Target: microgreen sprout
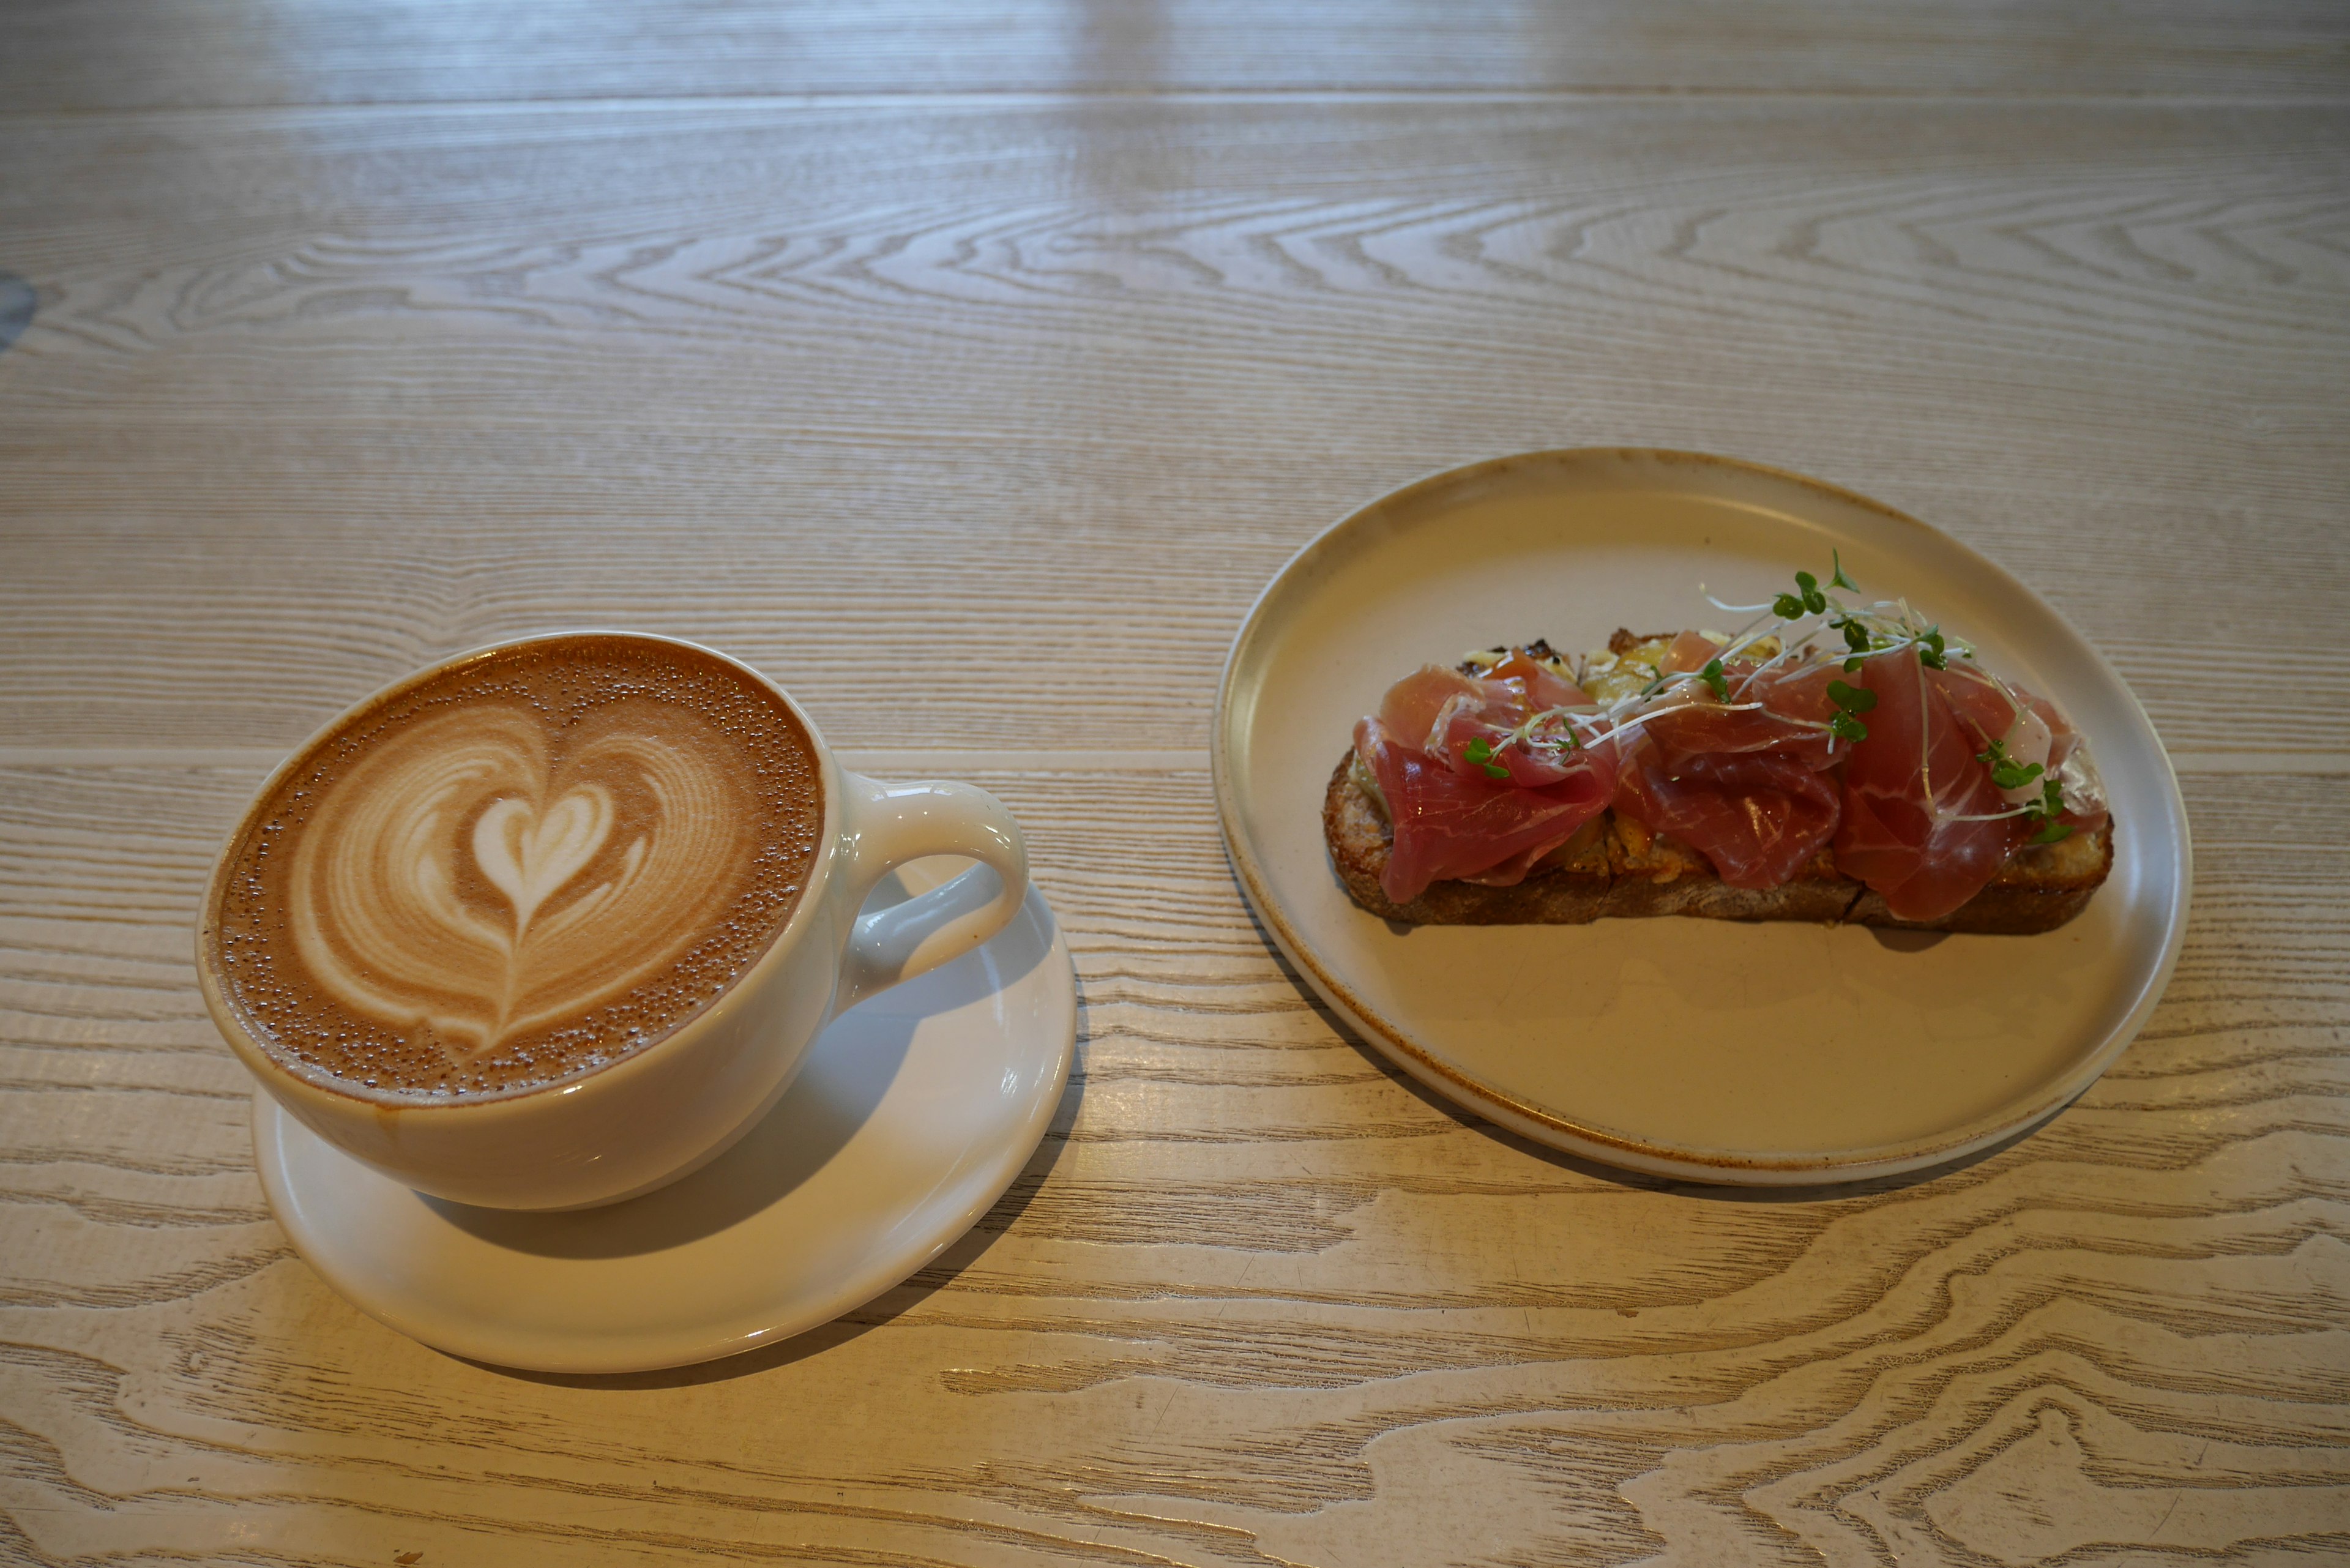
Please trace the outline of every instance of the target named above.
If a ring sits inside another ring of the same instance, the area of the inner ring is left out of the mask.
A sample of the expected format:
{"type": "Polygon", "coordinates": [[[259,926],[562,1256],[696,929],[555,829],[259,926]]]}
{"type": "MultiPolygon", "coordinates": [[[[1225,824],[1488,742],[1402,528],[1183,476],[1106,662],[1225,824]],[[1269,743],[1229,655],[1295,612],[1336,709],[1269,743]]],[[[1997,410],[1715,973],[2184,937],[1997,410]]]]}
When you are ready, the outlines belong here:
{"type": "Polygon", "coordinates": [[[1856,742],[1867,737],[1868,730],[1858,716],[1874,709],[1878,703],[1877,692],[1866,688],[1855,688],[1841,680],[1830,680],[1826,691],[1838,711],[1828,725],[1831,734],[1848,742],[1856,742]]]}
{"type": "MultiPolygon", "coordinates": [[[[1844,645],[1842,673],[1856,673],[1870,655],[1915,647],[1925,666],[1942,670],[1951,657],[1970,660],[1973,650],[1963,643],[1946,639],[1938,627],[1925,627],[1903,598],[1852,605],[1828,593],[1828,588],[1857,593],[1860,588],[1842,565],[1840,551],[1831,551],[1831,575],[1825,586],[1812,572],[1795,572],[1794,591],[1781,593],[1765,604],[1732,604],[1707,595],[1708,602],[1722,610],[1756,616],[1717,651],[1722,679],[1717,684],[1712,665],[1695,674],[1644,666],[1649,677],[1638,689],[1601,706],[1588,723],[1594,733],[1633,729],[1688,704],[1655,709],[1648,705],[1672,686],[1696,680],[1710,689],[1711,698],[1734,710],[1765,705],[1745,701],[1759,681],[1783,667],[1837,657],[1821,650],[1812,639],[1820,628],[1838,633],[1844,645]],[[1778,647],[1766,658],[1749,651],[1767,639],[1778,647]]],[[[1826,732],[1851,742],[1866,737],[1867,727],[1859,716],[1874,705],[1874,695],[1863,691],[1858,706],[1841,708],[1828,723],[1778,715],[1783,722],[1826,732]]]]}
{"type": "Polygon", "coordinates": [[[2037,798],[2025,803],[2014,813],[2000,815],[2018,815],[2039,826],[2028,842],[2033,845],[2053,844],[2070,836],[2073,827],[2057,820],[2064,809],[2060,781],[2038,763],[2022,764],[2009,755],[2003,742],[1995,740],[1977,758],[1990,768],[1993,784],[2002,791],[2021,789],[2040,779],[2043,790],[2037,798]]]}
{"type": "Polygon", "coordinates": [[[2004,741],[1993,740],[1986,751],[1978,754],[1978,759],[1990,768],[1994,784],[2003,791],[2021,788],[2041,776],[2044,770],[2041,763],[2022,764],[2008,754],[2004,741]]]}
{"type": "Polygon", "coordinates": [[[1872,639],[1866,627],[1856,618],[1846,616],[1830,624],[1841,630],[1850,655],[1842,665],[1847,674],[1860,669],[1866,656],[1872,649],[1872,639]]]}
{"type": "Polygon", "coordinates": [[[1806,613],[1818,614],[1825,613],[1828,604],[1816,577],[1808,572],[1798,571],[1795,575],[1797,592],[1779,594],[1773,601],[1773,610],[1783,619],[1794,620],[1806,613]]]}
{"type": "Polygon", "coordinates": [[[1495,750],[1487,738],[1474,737],[1464,744],[1463,753],[1465,760],[1473,765],[1479,766],[1488,776],[1496,779],[1507,779],[1510,775],[1507,767],[1494,761],[1495,750]]]}
{"type": "Polygon", "coordinates": [[[2073,826],[2055,820],[2064,809],[2059,781],[2051,777],[2045,783],[2042,799],[2026,812],[2027,820],[2038,820],[2042,825],[2027,842],[2035,845],[2054,844],[2069,836],[2074,831],[2073,826]]]}
{"type": "Polygon", "coordinates": [[[1716,656],[1704,667],[1700,677],[1713,691],[1717,701],[1727,702],[1729,699],[1728,684],[1721,659],[1716,656]]]}
{"type": "Polygon", "coordinates": [[[1579,749],[1581,742],[1573,727],[1574,712],[1563,707],[1546,710],[1532,716],[1519,725],[1504,742],[1504,745],[1514,742],[1527,745],[1543,744],[1558,750],[1572,751],[1579,749]]]}

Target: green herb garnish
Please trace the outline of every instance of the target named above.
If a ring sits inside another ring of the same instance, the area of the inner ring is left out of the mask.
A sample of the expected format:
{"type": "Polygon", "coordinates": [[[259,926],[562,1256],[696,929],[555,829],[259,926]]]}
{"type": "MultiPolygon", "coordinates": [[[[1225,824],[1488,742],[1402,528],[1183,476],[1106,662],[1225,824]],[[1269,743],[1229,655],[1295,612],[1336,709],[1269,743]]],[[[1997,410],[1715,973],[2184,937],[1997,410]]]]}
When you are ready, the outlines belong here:
{"type": "Polygon", "coordinates": [[[1919,659],[1926,667],[1937,670],[1947,669],[1947,658],[1944,640],[1938,626],[1930,628],[1918,639],[1919,659]]]}
{"type": "Polygon", "coordinates": [[[1493,760],[1496,752],[1485,737],[1475,737],[1465,743],[1463,753],[1466,761],[1480,767],[1490,777],[1504,781],[1510,777],[1509,769],[1493,760]]]}
{"type": "Polygon", "coordinates": [[[1858,715],[1871,711],[1877,705],[1878,696],[1873,690],[1853,687],[1841,680],[1831,680],[1826,691],[1838,711],[1829,723],[1831,733],[1848,742],[1856,742],[1867,737],[1868,730],[1858,715]]]}
{"type": "Polygon", "coordinates": [[[1978,759],[1990,768],[1994,784],[2002,791],[2021,788],[2041,776],[2044,770],[2041,763],[2022,764],[2008,755],[2004,741],[1992,741],[1985,752],[1978,754],[1978,759]]]}
{"type": "Polygon", "coordinates": [[[1841,565],[1840,552],[1832,551],[1834,568],[1829,586],[1851,591],[1858,591],[1858,585],[1848,577],[1841,565]]]}
{"type": "Polygon", "coordinates": [[[1713,691],[1717,701],[1727,702],[1729,699],[1728,686],[1721,659],[1717,656],[1704,667],[1700,678],[1713,691]]]}
{"type": "Polygon", "coordinates": [[[2029,805],[2025,813],[2027,821],[2037,821],[2042,825],[2028,842],[2036,845],[2058,842],[2070,836],[2074,830],[2072,826],[2055,820],[2064,810],[2059,780],[2052,776],[2045,780],[2042,797],[2029,805]]]}
{"type": "Polygon", "coordinates": [[[2074,826],[2057,821],[2064,808],[2060,780],[2053,775],[2043,777],[2045,771],[2042,763],[2022,764],[2009,755],[2003,741],[1994,741],[1977,758],[1990,768],[1993,784],[2003,792],[2025,787],[2037,779],[2043,784],[2039,797],[2025,804],[2021,812],[2027,822],[2040,825],[2027,842],[2033,845],[2053,844],[2070,836],[2074,826]]]}
{"type": "Polygon", "coordinates": [[[1773,601],[1773,611],[1783,619],[1794,619],[1806,613],[1825,613],[1827,602],[1815,576],[1810,573],[1799,571],[1795,575],[1796,593],[1781,593],[1773,601]]]}
{"type": "Polygon", "coordinates": [[[1851,656],[1843,662],[1843,669],[1847,673],[1858,670],[1873,646],[1871,636],[1861,621],[1848,615],[1830,623],[1841,631],[1851,656]]]}

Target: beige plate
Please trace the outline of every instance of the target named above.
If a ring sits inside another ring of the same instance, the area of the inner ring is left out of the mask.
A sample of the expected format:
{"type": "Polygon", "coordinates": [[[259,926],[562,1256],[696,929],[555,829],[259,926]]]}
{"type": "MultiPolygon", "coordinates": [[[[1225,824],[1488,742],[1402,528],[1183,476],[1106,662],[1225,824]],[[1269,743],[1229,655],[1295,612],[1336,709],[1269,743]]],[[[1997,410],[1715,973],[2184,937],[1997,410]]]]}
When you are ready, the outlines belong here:
{"type": "Polygon", "coordinates": [[[2168,759],[2141,707],[2105,659],[2031,591],[1983,557],[1912,517],[1814,481],[1724,459],[1661,452],[1590,449],[1509,457],[1431,476],[1357,511],[1302,551],[1265,590],[1234,644],[1220,696],[1212,759],[1222,825],[1241,883],[1284,952],[1361,1035],[1434,1090],[1545,1145],[1641,1171],[1716,1182],[1800,1184],[1895,1173],[1952,1159],[2030,1126],[2080,1094],[2133,1038],[2162,992],[2182,940],[2191,875],[2186,815],[2168,759]],[[1690,919],[1609,919],[1581,927],[1398,928],[1355,907],[1329,866],[1319,822],[1327,776],[1388,683],[1425,661],[1453,662],[1464,649],[1545,636],[1564,649],[1601,646],[1617,626],[1650,630],[1730,621],[1700,594],[1750,604],[1786,587],[1798,567],[1825,575],[1832,546],[1870,597],[1906,596],[1920,612],[1975,641],[1988,665],[2056,700],[2091,740],[2114,799],[2117,852],[2112,877],[2078,919],[2037,938],[1928,937],[1813,925],[1742,925],[1690,919]]]}

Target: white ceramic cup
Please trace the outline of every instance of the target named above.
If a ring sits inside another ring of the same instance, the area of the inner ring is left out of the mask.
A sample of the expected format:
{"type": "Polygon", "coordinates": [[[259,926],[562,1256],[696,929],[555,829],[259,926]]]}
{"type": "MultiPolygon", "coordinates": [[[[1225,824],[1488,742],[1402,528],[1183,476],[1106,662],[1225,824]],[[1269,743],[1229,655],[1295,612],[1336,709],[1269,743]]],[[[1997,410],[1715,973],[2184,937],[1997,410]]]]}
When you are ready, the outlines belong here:
{"type": "Polygon", "coordinates": [[[803,725],[819,761],[824,812],[818,848],[797,906],[765,953],[712,1005],[665,1038],[597,1071],[514,1096],[440,1103],[342,1093],[289,1071],[251,1037],[224,994],[213,961],[213,924],[231,854],[282,776],[359,711],[490,649],[475,649],[382,689],[326,724],[270,775],[225,845],[206,891],[196,944],[200,985],[216,1026],[261,1085],[289,1113],[336,1147],[420,1192],[471,1205],[515,1210],[577,1209],[618,1201],[658,1189],[716,1158],[761,1119],[787,1089],[823,1024],[861,999],[963,954],[1001,930],[1020,909],[1027,892],[1025,844],[1009,811],[989,794],[961,783],[884,784],[841,769],[812,722],[780,688],[738,661],[680,639],[598,632],[690,648],[736,666],[775,691],[803,725]],[[896,867],[931,855],[966,856],[982,863],[931,891],[871,914],[859,914],[869,893],[896,867]]]}

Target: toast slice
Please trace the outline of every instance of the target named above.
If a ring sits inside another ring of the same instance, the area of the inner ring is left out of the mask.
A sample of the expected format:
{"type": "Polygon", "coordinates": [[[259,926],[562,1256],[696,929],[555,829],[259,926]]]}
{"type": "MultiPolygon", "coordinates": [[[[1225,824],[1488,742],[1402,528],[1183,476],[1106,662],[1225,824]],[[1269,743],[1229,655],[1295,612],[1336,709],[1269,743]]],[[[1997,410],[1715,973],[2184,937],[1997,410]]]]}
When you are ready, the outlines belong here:
{"type": "Polygon", "coordinates": [[[1832,852],[1825,849],[1797,877],[1779,888],[1756,892],[1726,886],[1702,855],[1612,811],[1603,814],[1516,886],[1498,888],[1455,880],[1437,882],[1411,902],[1399,905],[1386,898],[1379,882],[1391,851],[1393,831],[1376,800],[1356,781],[1350,747],[1332,774],[1323,808],[1326,840],[1337,874],[1359,907],[1388,919],[1411,924],[1570,924],[1603,918],[1676,915],[1737,920],[1848,923],[1921,930],[2022,935],[2052,930],[2076,916],[2109,874],[2113,857],[2112,826],[2019,851],[1979,895],[1940,920],[1916,923],[1892,917],[1881,897],[1836,871],[1832,852]]]}

